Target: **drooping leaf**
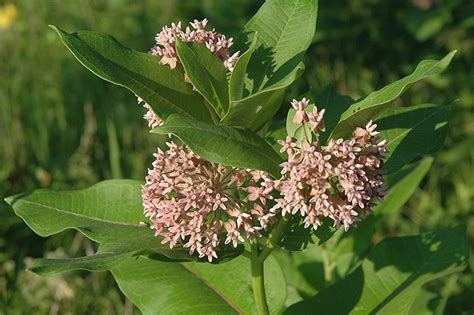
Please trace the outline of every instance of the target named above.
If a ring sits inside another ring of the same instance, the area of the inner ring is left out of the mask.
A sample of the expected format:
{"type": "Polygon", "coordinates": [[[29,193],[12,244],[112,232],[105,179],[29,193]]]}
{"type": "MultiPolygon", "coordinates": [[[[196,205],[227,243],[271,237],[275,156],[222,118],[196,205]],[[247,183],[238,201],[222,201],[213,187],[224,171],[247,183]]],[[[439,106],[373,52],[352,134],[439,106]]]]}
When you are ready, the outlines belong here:
{"type": "MultiPolygon", "coordinates": [[[[129,180],[108,180],[82,190],[57,192],[48,190],[40,190],[30,193],[7,197],[6,201],[12,206],[15,212],[33,231],[41,236],[49,236],[68,229],[76,229],[92,240],[99,243],[99,250],[92,256],[63,259],[39,259],[32,265],[31,270],[38,273],[48,275],[71,270],[80,269],[95,271],[102,271],[110,269],[113,265],[130,256],[154,254],[157,259],[163,258],[174,259],[196,260],[197,258],[188,254],[188,249],[179,246],[171,250],[167,244],[162,244],[160,237],[155,237],[153,232],[147,227],[140,224],[144,219],[141,195],[141,182],[129,180]]],[[[237,256],[242,248],[236,250],[235,255],[231,254],[228,247],[222,257],[237,256]]]]}
{"type": "Polygon", "coordinates": [[[369,120],[374,119],[386,108],[389,103],[401,95],[406,88],[410,85],[430,76],[438,74],[444,71],[451,61],[457,51],[452,51],[440,60],[425,60],[421,61],[413,72],[409,75],[384,87],[377,91],[373,92],[363,99],[351,105],[342,114],[338,123],[330,138],[336,138],[344,136],[351,133],[356,126],[364,126],[369,120]]]}
{"type": "Polygon", "coordinates": [[[405,108],[397,108],[389,109],[380,116],[376,121],[381,138],[388,140],[387,147],[389,151],[389,155],[384,166],[385,172],[390,173],[398,169],[406,163],[422,155],[431,154],[439,150],[444,142],[448,129],[448,123],[451,111],[451,106],[438,106],[430,104],[424,104],[405,108]]]}
{"type": "Polygon", "coordinates": [[[149,104],[160,118],[165,119],[171,114],[179,114],[205,121],[211,122],[213,114],[200,95],[192,90],[192,86],[184,81],[183,73],[166,65],[161,65],[159,57],[135,51],[124,46],[111,36],[95,32],[81,31],[70,34],[54,26],[51,26],[58,34],[62,42],[83,65],[96,75],[105,80],[124,87],[130,90],[149,104]]]}
{"type": "Polygon", "coordinates": [[[464,270],[467,262],[468,248],[465,226],[461,226],[451,230],[444,230],[426,233],[417,236],[395,237],[388,238],[379,243],[370,253],[360,266],[345,278],[322,290],[313,297],[297,303],[286,310],[284,314],[307,314],[309,310],[323,309],[330,310],[332,314],[367,314],[371,313],[384,314],[408,314],[415,297],[424,283],[451,273],[464,270]]]}
{"type": "Polygon", "coordinates": [[[237,49],[241,49],[246,46],[250,42],[249,38],[252,33],[258,32],[258,39],[256,50],[253,54],[249,66],[249,76],[251,81],[251,85],[246,88],[252,93],[262,90],[267,86],[274,85],[271,83],[277,81],[273,77],[284,77],[294,69],[301,61],[313,38],[316,27],[318,4],[316,0],[298,0],[294,1],[270,0],[264,3],[259,10],[248,22],[236,42],[237,49]]]}
{"type": "Polygon", "coordinates": [[[196,43],[188,45],[176,38],[176,51],[189,79],[198,92],[210,103],[221,118],[227,112],[229,105],[229,92],[226,74],[226,70],[222,62],[204,46],[196,43]]]}
{"type": "Polygon", "coordinates": [[[262,138],[255,133],[249,130],[225,126],[212,125],[178,115],[172,115],[167,119],[165,124],[152,130],[153,133],[166,134],[170,133],[176,136],[180,139],[194,152],[203,158],[209,161],[223,164],[228,166],[255,169],[265,171],[275,177],[280,177],[280,164],[282,160],[278,153],[262,138]]]}
{"type": "MultiPolygon", "coordinates": [[[[250,268],[250,261],[244,257],[237,258],[227,263],[218,265],[187,263],[168,263],[150,260],[144,257],[136,259],[130,258],[115,266],[112,272],[122,291],[140,310],[144,315],[161,313],[166,314],[256,314],[256,308],[252,292],[250,268]]],[[[278,314],[281,310],[286,297],[286,283],[279,265],[271,255],[265,262],[265,286],[271,314],[278,314]]]]}

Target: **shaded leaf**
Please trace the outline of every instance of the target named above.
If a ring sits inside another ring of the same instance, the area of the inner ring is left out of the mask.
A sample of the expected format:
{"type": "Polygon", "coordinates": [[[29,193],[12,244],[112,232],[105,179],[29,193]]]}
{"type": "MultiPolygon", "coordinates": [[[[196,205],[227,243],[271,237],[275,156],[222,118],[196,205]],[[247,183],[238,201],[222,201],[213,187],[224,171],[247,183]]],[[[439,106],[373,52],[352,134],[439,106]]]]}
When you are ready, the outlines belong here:
{"type": "Polygon", "coordinates": [[[163,134],[173,134],[183,141],[191,150],[203,158],[209,161],[223,164],[228,166],[261,170],[267,172],[275,177],[280,177],[280,164],[282,160],[278,153],[262,138],[255,133],[245,129],[207,124],[193,119],[177,115],[172,115],[166,121],[165,125],[157,127],[151,131],[154,133],[163,134]]]}
{"type": "Polygon", "coordinates": [[[331,138],[338,138],[350,134],[357,126],[365,126],[368,121],[375,118],[384,110],[388,104],[402,94],[407,87],[412,84],[430,76],[438,74],[444,71],[451,61],[457,51],[452,51],[440,60],[425,60],[421,61],[413,72],[409,75],[384,87],[377,91],[373,92],[363,99],[349,106],[347,110],[342,113],[338,124],[332,134],[331,138]]]}
{"type": "Polygon", "coordinates": [[[147,102],[159,117],[165,119],[171,114],[175,113],[205,121],[211,122],[212,114],[200,95],[193,91],[189,83],[184,82],[183,73],[172,69],[168,66],[160,64],[160,59],[156,56],[132,50],[124,46],[111,36],[95,32],[81,31],[70,34],[54,26],[50,26],[58,33],[62,42],[83,65],[96,75],[107,81],[127,88],[147,102]]]}
{"type": "Polygon", "coordinates": [[[370,313],[391,314],[408,314],[417,293],[424,283],[451,273],[464,270],[467,262],[468,248],[465,226],[461,226],[451,230],[444,230],[426,233],[417,236],[395,237],[387,238],[377,245],[359,267],[344,279],[322,290],[312,298],[297,303],[286,310],[285,314],[307,314],[308,310],[315,309],[331,310],[331,314],[366,314],[370,313]]]}
{"type": "Polygon", "coordinates": [[[176,38],[176,51],[188,77],[192,84],[196,89],[213,107],[221,118],[227,112],[229,105],[229,93],[227,81],[226,70],[222,62],[204,46],[196,43],[188,45],[176,38]]]}
{"type": "MultiPolygon", "coordinates": [[[[113,268],[112,272],[122,291],[140,310],[144,314],[154,314],[158,313],[169,314],[257,314],[251,286],[250,261],[242,256],[227,263],[218,265],[190,263],[168,263],[155,261],[142,257],[135,259],[128,259],[113,268]]],[[[274,258],[270,256],[265,262],[265,284],[269,306],[271,314],[278,314],[281,310],[286,297],[286,284],[281,270],[274,258]]]]}
{"type": "Polygon", "coordinates": [[[351,229],[341,237],[335,246],[332,250],[338,275],[342,277],[359,264],[360,260],[366,255],[372,243],[372,239],[377,225],[385,215],[398,211],[411,197],[431,167],[433,161],[433,157],[428,157],[408,165],[387,177],[386,181],[389,188],[388,192],[384,199],[384,203],[381,203],[374,207],[374,214],[367,217],[359,223],[357,228],[351,229]]]}
{"type": "Polygon", "coordinates": [[[387,147],[389,151],[389,155],[384,165],[384,169],[386,173],[390,173],[398,169],[408,162],[422,155],[431,154],[439,150],[444,142],[448,129],[448,123],[451,111],[451,106],[438,106],[430,104],[425,104],[404,108],[397,108],[389,109],[380,116],[376,121],[381,138],[388,140],[387,147]]]}

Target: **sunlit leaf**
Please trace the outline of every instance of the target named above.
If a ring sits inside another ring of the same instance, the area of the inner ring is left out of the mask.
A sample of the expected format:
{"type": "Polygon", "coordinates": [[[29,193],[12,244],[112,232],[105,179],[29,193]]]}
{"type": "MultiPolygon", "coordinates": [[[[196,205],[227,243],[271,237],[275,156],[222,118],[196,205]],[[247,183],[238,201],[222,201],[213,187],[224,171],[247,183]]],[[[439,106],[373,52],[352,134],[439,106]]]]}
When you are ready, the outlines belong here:
{"type": "Polygon", "coordinates": [[[50,26],[58,33],[62,42],[83,65],[96,75],[107,81],[127,88],[147,102],[158,116],[164,119],[170,115],[175,113],[205,121],[211,121],[212,114],[200,95],[192,90],[192,86],[184,81],[183,73],[166,65],[161,65],[159,57],[135,51],[124,46],[111,36],[95,32],[81,31],[70,34],[54,26],[50,26]]]}
{"type": "Polygon", "coordinates": [[[173,134],[183,141],[191,150],[203,158],[209,161],[223,164],[229,166],[255,169],[265,171],[275,177],[280,177],[280,164],[282,160],[278,153],[262,138],[255,133],[245,129],[208,124],[189,118],[177,115],[172,115],[166,121],[165,125],[153,129],[152,132],[162,134],[173,134]]]}
{"type": "MultiPolygon", "coordinates": [[[[161,313],[166,314],[256,314],[256,308],[252,292],[250,268],[250,260],[242,256],[226,263],[218,265],[191,263],[170,263],[155,261],[142,257],[137,259],[131,258],[124,261],[113,268],[112,272],[122,291],[140,310],[144,315],[161,313]]],[[[271,314],[278,314],[281,310],[286,297],[286,283],[280,267],[271,255],[265,262],[265,284],[269,306],[271,314]]]]}

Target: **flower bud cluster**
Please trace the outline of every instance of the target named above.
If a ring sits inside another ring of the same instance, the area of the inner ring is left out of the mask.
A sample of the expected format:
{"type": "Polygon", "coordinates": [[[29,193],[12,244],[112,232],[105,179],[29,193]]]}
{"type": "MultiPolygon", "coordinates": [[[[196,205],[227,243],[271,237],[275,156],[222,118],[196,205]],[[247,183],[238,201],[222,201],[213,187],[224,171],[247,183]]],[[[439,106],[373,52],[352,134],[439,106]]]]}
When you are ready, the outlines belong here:
{"type": "Polygon", "coordinates": [[[153,167],[148,173],[142,192],[145,215],[152,221],[151,228],[155,230],[155,235],[163,237],[162,243],[168,243],[171,249],[179,243],[184,243],[184,247],[189,247],[190,254],[197,252],[201,258],[206,257],[210,261],[217,257],[216,248],[220,243],[231,244],[235,247],[246,239],[251,240],[262,232],[273,221],[275,214],[269,211],[267,201],[272,199],[273,181],[262,172],[258,171],[231,168],[204,160],[192,152],[188,147],[169,142],[167,151],[160,150],[154,155],[156,159],[153,163],[153,167]]]}
{"type": "Polygon", "coordinates": [[[324,217],[332,219],[336,227],[343,226],[346,231],[360,219],[360,214],[364,212],[370,212],[374,197],[383,200],[384,195],[382,169],[383,159],[387,156],[386,141],[380,141],[376,127],[371,121],[363,128],[357,127],[350,139],[329,140],[326,146],[321,146],[319,142],[319,130],[324,130],[323,116],[324,110],[318,112],[315,106],[312,112],[306,112],[309,101],[305,99],[299,101],[294,100],[292,104],[296,111],[293,122],[302,125],[305,129],[305,123],[309,125],[317,140],[313,142],[304,139],[300,141],[292,137],[278,143],[282,144],[281,152],[287,152],[288,160],[282,164],[282,179],[276,182],[275,189],[280,192],[281,198],[276,199],[276,205],[272,207],[271,211],[281,210],[283,215],[300,213],[304,218],[305,227],[311,226],[315,229],[320,226],[324,217]]]}

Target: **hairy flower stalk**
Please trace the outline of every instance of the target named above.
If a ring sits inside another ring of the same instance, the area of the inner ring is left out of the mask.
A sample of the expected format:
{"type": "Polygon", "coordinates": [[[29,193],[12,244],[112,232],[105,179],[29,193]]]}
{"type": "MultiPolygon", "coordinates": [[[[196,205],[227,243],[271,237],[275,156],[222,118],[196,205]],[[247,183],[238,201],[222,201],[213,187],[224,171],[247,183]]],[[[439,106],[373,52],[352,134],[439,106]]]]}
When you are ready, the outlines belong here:
{"type": "MultiPolygon", "coordinates": [[[[180,22],[171,24],[171,26],[164,26],[161,31],[156,35],[155,39],[156,45],[150,51],[151,54],[161,57],[160,63],[164,65],[169,65],[173,70],[179,64],[179,60],[175,47],[176,41],[176,37],[185,42],[194,42],[203,44],[210,51],[220,59],[228,70],[232,71],[239,57],[239,51],[231,55],[229,50],[233,43],[233,38],[226,38],[225,35],[219,33],[214,30],[208,31],[206,28],[208,21],[206,18],[201,21],[196,20],[190,23],[192,29],[188,26],[183,30],[180,22]]],[[[140,98],[138,98],[138,104],[143,104],[147,112],[143,118],[148,121],[149,128],[153,128],[162,124],[163,122],[153,111],[150,105],[145,102],[140,98]]]]}
{"type": "Polygon", "coordinates": [[[376,127],[371,121],[363,128],[357,127],[350,139],[329,140],[326,146],[321,146],[319,142],[319,130],[324,131],[324,125],[323,120],[324,110],[318,111],[315,106],[312,112],[306,112],[309,100],[303,99],[299,101],[293,100],[292,104],[296,111],[293,122],[301,125],[306,132],[306,125],[317,138],[311,143],[309,135],[305,134],[305,139],[299,142],[293,137],[278,141],[282,145],[281,152],[287,152],[288,160],[281,165],[283,178],[275,183],[276,189],[281,193],[281,198],[276,199],[276,205],[270,210],[285,213],[298,214],[304,217],[305,227],[312,227],[316,230],[321,224],[324,217],[332,219],[336,228],[343,226],[346,231],[357,222],[361,220],[360,214],[370,212],[374,198],[382,201],[385,193],[382,169],[383,159],[387,156],[386,140],[380,141],[376,127]]]}
{"type": "Polygon", "coordinates": [[[249,170],[230,168],[204,160],[195,154],[184,145],[179,146],[169,141],[167,151],[160,150],[154,155],[156,159],[153,163],[153,167],[149,172],[142,190],[145,215],[152,220],[151,228],[155,230],[155,234],[163,237],[163,243],[169,243],[171,249],[180,242],[184,243],[184,247],[189,247],[190,254],[197,252],[201,258],[206,257],[210,261],[217,257],[216,249],[221,243],[230,244],[235,247],[240,243],[260,235],[262,231],[273,221],[275,214],[270,212],[266,201],[272,198],[270,194],[273,188],[273,181],[262,172],[249,170]]]}

